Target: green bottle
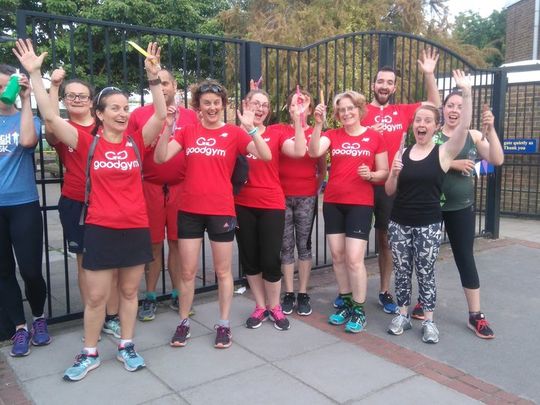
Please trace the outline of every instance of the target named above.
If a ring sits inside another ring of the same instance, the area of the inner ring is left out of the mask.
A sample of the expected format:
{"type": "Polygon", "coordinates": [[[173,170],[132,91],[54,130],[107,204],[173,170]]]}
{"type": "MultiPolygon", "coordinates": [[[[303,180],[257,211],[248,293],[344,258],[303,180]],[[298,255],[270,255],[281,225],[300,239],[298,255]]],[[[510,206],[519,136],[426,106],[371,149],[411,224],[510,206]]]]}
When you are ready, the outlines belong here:
{"type": "Polygon", "coordinates": [[[18,93],[19,95],[20,87],[19,80],[20,76],[17,72],[11,75],[9,80],[3,92],[0,97],[1,102],[7,105],[11,105],[15,103],[18,93]]]}

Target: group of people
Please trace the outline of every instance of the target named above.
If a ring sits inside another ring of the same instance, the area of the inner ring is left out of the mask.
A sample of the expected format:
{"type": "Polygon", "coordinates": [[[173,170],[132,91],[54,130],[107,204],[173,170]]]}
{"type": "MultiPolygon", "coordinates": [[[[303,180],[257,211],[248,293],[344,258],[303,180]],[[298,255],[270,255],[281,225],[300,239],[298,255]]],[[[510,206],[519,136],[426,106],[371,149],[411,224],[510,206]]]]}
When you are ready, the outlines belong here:
{"type": "MultiPolygon", "coordinates": [[[[468,151],[473,148],[492,164],[502,164],[503,155],[490,110],[483,112],[482,131],[468,130],[472,114],[471,83],[460,70],[452,72],[458,92],[452,92],[443,103],[444,126],[439,126],[439,96],[434,73],[439,55],[431,50],[424,51],[418,65],[425,77],[428,100],[422,103],[393,105],[390,101],[396,90],[396,75],[392,68],[381,68],[372,84],[373,100],[368,104],[364,96],[350,89],[333,97],[333,114],[341,127],[324,131],[327,107],[322,99],[316,107],[311,94],[298,88],[287,97],[290,123],[266,125],[271,109],[270,96],[253,83],[237,114],[239,127],[222,121],[228,98],[226,89],[215,80],[205,80],[191,87],[191,110],[177,105],[174,74],[160,66],[160,46],[149,42],[144,63],[153,102],[130,113],[127,92],[108,86],[95,95],[90,84],[77,79],[65,81],[63,70],[53,71],[48,94],[43,84],[40,68],[47,53],[36,55],[30,40],[18,40],[14,52],[30,79],[20,75],[21,111],[0,101],[0,155],[0,303],[16,326],[11,356],[28,356],[31,345],[47,345],[51,340],[44,315],[45,285],[41,272],[42,224],[32,165],[33,151],[39,136],[40,122],[31,116],[30,81],[45,127],[47,141],[55,147],[66,169],[58,210],[70,252],[77,253],[79,283],[84,310],[84,346],[63,379],[76,382],[101,364],[97,348],[101,330],[120,339],[117,357],[130,372],[146,366],[133,341],[136,320],[151,321],[156,314],[156,286],[160,273],[164,238],[168,238],[168,268],[173,287],[171,307],[178,310],[180,320],[169,343],[173,348],[187,345],[198,263],[205,230],[208,234],[218,286],[219,310],[214,347],[227,348],[233,343],[229,319],[233,293],[232,258],[235,235],[241,264],[256,302],[245,327],[255,329],[270,317],[276,330],[289,330],[288,314],[310,315],[312,311],[308,289],[312,261],[311,236],[319,191],[326,174],[327,155],[331,166],[323,203],[324,222],[339,292],[329,322],[355,334],[366,328],[367,278],[364,257],[374,216],[379,253],[380,287],[378,299],[385,313],[394,314],[387,333],[399,335],[412,327],[411,318],[422,319],[422,341],[437,344],[440,335],[433,319],[436,298],[434,267],[439,248],[444,220],[469,307],[468,326],[481,338],[495,337],[480,308],[479,280],[473,257],[474,217],[474,185],[468,151]],[[31,330],[25,322],[20,288],[15,278],[14,251],[34,318],[31,330]],[[231,177],[240,155],[246,158],[249,171],[247,182],[233,192],[231,177]],[[410,315],[413,268],[419,281],[418,302],[410,315]],[[138,289],[144,273],[146,277],[146,295],[138,308],[138,289]],[[404,137],[411,123],[415,144],[404,147],[404,137]],[[294,293],[295,247],[298,259],[298,294],[294,293]],[[62,98],[70,119],[60,118],[58,99],[62,98]],[[397,304],[389,290],[393,271],[397,304]]],[[[0,64],[0,93],[15,69],[0,64]]]]}

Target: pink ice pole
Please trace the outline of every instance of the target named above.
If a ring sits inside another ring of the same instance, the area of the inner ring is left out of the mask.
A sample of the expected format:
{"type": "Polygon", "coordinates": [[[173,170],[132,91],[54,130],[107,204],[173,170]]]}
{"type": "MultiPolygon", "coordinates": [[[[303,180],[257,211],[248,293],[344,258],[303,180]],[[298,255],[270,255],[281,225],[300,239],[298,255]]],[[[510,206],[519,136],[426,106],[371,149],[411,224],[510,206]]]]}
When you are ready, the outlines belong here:
{"type": "Polygon", "coordinates": [[[303,104],[303,99],[301,91],[300,93],[300,88],[298,84],[296,87],[296,91],[298,108],[301,108],[300,112],[300,116],[302,127],[305,128],[306,126],[306,121],[303,104]]]}

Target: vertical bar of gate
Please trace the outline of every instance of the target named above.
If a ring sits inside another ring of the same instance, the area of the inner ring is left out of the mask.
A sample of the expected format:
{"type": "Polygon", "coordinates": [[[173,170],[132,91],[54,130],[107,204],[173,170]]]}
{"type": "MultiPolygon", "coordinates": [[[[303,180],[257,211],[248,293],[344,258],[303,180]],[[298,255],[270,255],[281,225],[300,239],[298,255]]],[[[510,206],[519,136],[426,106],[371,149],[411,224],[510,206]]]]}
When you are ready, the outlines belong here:
{"type": "MultiPolygon", "coordinates": [[[[495,239],[499,238],[500,212],[501,183],[502,177],[502,167],[495,167],[493,175],[489,176],[487,180],[486,197],[486,209],[485,230],[487,235],[495,239]]],[[[492,106],[495,113],[495,126],[499,139],[503,145],[504,133],[503,118],[505,114],[505,104],[507,88],[507,72],[503,70],[499,70],[494,73],[493,88],[492,106]]]]}
{"type": "Polygon", "coordinates": [[[240,55],[240,78],[241,98],[243,99],[249,90],[249,83],[250,79],[257,80],[261,77],[262,67],[261,63],[262,55],[262,46],[260,42],[247,41],[242,44],[240,55]]]}
{"type": "Polygon", "coordinates": [[[394,55],[395,41],[394,37],[382,33],[379,37],[379,54],[378,61],[379,59],[378,70],[380,70],[384,66],[394,66],[394,55]]]}

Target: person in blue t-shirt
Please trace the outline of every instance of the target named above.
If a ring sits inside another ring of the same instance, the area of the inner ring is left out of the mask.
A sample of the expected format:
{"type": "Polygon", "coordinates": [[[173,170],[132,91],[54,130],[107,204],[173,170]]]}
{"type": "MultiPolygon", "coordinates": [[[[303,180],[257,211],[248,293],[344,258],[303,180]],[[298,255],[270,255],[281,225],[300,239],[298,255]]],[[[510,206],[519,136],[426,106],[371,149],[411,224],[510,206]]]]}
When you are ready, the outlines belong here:
{"type": "MultiPolygon", "coordinates": [[[[42,260],[43,228],[39,202],[35,181],[33,160],[35,147],[40,135],[40,121],[32,115],[29,80],[25,75],[19,75],[21,109],[17,110],[14,104],[6,104],[0,100],[0,305],[16,329],[10,354],[15,357],[27,356],[30,352],[30,344],[37,346],[48,345],[51,340],[44,315],[44,306],[46,298],[46,285],[42,273],[42,260]],[[16,268],[15,257],[25,286],[26,297],[30,305],[33,317],[32,327],[29,331],[25,318],[21,291],[16,276],[16,268]]],[[[0,95],[4,91],[11,76],[16,73],[16,69],[8,65],[0,64],[0,95]]]]}

